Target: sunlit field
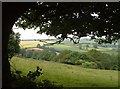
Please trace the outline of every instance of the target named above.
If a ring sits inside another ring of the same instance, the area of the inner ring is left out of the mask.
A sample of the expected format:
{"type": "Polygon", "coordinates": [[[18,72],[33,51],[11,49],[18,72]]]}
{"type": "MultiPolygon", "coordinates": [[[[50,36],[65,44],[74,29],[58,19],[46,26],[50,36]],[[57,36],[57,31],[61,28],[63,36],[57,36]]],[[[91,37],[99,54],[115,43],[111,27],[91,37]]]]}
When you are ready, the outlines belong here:
{"type": "MultiPolygon", "coordinates": [[[[43,44],[47,44],[45,42],[35,41],[20,41],[20,44],[19,44],[21,48],[36,47],[38,43],[39,44],[42,46],[43,46],[43,44]]],[[[48,43],[52,43],[54,41],[45,41],[48,43]]]]}
{"type": "MultiPolygon", "coordinates": [[[[60,51],[67,50],[69,50],[81,52],[87,52],[89,50],[94,49],[96,49],[92,47],[93,45],[92,46],[93,41],[89,41],[91,42],[90,46],[87,50],[83,50],[79,49],[79,46],[74,44],[73,43],[69,41],[65,41],[64,44],[55,44],[50,46],[46,46],[46,47],[53,48],[60,51]]],[[[51,40],[43,42],[37,41],[20,41],[20,47],[23,48],[36,47],[38,43],[39,44],[41,45],[39,46],[43,46],[43,44],[52,43],[56,42],[54,41],[56,40],[50,41],[51,40]]],[[[118,54],[117,47],[115,52],[112,48],[99,47],[98,45],[98,48],[96,50],[110,54],[118,54]]],[[[84,43],[83,46],[84,48],[84,43]]],[[[84,42],[83,40],[82,42],[84,42]]]]}
{"type": "Polygon", "coordinates": [[[39,76],[36,81],[40,81],[42,79],[47,79],[51,81],[53,81],[58,84],[62,84],[65,87],[117,87],[118,85],[118,71],[110,70],[103,70],[95,69],[83,68],[79,66],[65,64],[53,62],[50,61],[36,60],[28,58],[13,57],[11,60],[11,69],[12,71],[15,67],[17,70],[21,70],[23,74],[24,75],[28,73],[28,71],[34,71],[36,67],[37,66],[41,67],[43,70],[43,75],[39,76]]]}

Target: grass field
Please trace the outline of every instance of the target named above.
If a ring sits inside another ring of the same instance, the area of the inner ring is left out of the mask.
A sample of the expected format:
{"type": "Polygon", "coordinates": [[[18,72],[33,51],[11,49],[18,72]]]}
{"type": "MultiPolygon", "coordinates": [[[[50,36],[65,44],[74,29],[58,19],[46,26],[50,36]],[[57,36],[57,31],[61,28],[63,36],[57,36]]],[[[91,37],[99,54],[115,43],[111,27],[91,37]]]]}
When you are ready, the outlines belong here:
{"type": "MultiPolygon", "coordinates": [[[[78,66],[70,65],[59,63],[49,61],[37,60],[25,58],[15,57],[13,57],[10,62],[13,67],[14,65],[15,67],[15,68],[22,71],[24,75],[28,73],[28,71],[34,71],[36,68],[36,66],[40,66],[43,70],[43,76],[42,74],[39,78],[38,76],[37,82],[38,81],[41,79],[47,79],[51,81],[57,82],[57,84],[63,84],[64,87],[117,87],[118,85],[118,71],[108,70],[102,70],[94,69],[82,68],[78,66]]],[[[14,69],[11,67],[12,71],[14,69]]]]}
{"type": "MultiPolygon", "coordinates": [[[[20,41],[20,47],[22,48],[35,47],[38,45],[36,44],[40,44],[42,47],[44,43],[45,45],[46,43],[38,41],[20,41]]],[[[45,42],[51,43],[54,41],[47,41],[45,42]]]]}
{"type": "Polygon", "coordinates": [[[43,45],[43,43],[38,41],[20,41],[20,46],[21,48],[32,47],[36,47],[37,45],[38,44],[43,45]]]}
{"type": "MultiPolygon", "coordinates": [[[[76,45],[69,41],[65,41],[64,44],[57,44],[50,46],[46,46],[52,48],[53,48],[59,51],[65,50],[69,50],[81,52],[86,52],[89,50],[93,49],[95,49],[91,47],[89,48],[88,49],[88,50],[81,50],[80,51],[79,46],[76,45]]],[[[20,44],[21,48],[35,47],[38,45],[36,44],[40,44],[42,47],[44,43],[45,45],[46,43],[38,41],[20,41],[20,44]]],[[[113,54],[118,54],[118,52],[117,51],[113,51],[112,48],[110,48],[98,47],[98,49],[96,49],[96,50],[107,53],[112,55],[113,54]]],[[[47,41],[45,42],[52,43],[56,41],[54,41],[47,41]]],[[[93,42],[94,41],[91,41],[91,45],[93,42]]],[[[116,48],[116,50],[117,50],[117,49],[116,48]]]]}

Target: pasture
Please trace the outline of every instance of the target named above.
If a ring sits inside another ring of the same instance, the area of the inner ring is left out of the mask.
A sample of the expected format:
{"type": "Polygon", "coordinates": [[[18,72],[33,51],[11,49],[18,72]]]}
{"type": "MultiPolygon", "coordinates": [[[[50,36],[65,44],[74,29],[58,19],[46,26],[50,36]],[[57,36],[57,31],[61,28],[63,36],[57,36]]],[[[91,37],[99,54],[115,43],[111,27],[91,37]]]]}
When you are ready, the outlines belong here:
{"type": "Polygon", "coordinates": [[[39,81],[43,79],[47,79],[51,81],[53,81],[58,84],[62,84],[65,87],[117,87],[118,85],[118,71],[108,70],[91,69],[87,68],[83,68],[79,66],[64,64],[50,61],[36,60],[28,58],[13,57],[11,60],[11,70],[14,70],[15,67],[16,69],[22,71],[23,76],[24,75],[28,73],[28,71],[34,71],[36,67],[37,66],[41,67],[43,70],[43,75],[39,76],[36,81],[39,81]]]}
{"type": "MultiPolygon", "coordinates": [[[[81,49],[79,48],[79,44],[74,44],[70,41],[66,40],[64,42],[60,44],[56,44],[48,46],[45,46],[46,47],[53,48],[59,51],[68,50],[76,51],[81,52],[87,52],[88,50],[95,49],[99,51],[113,55],[111,54],[118,54],[118,51],[116,47],[115,51],[113,48],[107,47],[100,47],[99,45],[97,49],[95,48],[93,48],[93,43],[94,41],[93,40],[88,42],[91,44],[88,46],[91,46],[86,49],[81,49]]],[[[23,48],[36,47],[38,43],[39,44],[41,45],[39,46],[43,46],[43,44],[47,44],[44,42],[36,41],[20,41],[20,47],[23,48]]],[[[56,41],[52,41],[48,40],[50,41],[45,41],[48,43],[52,43],[56,41]]],[[[80,42],[84,42],[84,43],[88,41],[83,40],[80,42]]],[[[84,47],[82,48],[85,48],[85,44],[81,45],[84,47]]]]}

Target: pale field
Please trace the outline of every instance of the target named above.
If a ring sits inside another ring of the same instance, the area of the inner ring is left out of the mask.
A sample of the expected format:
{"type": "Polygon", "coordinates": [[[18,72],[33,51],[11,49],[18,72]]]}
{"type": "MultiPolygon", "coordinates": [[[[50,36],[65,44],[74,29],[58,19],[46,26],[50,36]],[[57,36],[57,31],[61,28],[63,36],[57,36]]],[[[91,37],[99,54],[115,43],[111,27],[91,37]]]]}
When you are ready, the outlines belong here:
{"type": "MultiPolygon", "coordinates": [[[[35,47],[38,45],[36,44],[41,44],[39,45],[43,46],[43,44],[47,44],[45,42],[35,41],[20,41],[20,47],[22,48],[35,47]]],[[[53,43],[53,41],[45,41],[48,43],[53,43]]]]}

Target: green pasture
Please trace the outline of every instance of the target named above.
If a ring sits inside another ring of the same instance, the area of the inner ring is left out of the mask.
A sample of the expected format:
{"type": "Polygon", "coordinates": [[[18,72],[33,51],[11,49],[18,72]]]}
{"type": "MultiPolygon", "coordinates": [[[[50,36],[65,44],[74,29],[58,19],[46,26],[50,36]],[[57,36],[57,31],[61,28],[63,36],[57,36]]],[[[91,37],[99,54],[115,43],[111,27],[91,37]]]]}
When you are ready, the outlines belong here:
{"type": "MultiPolygon", "coordinates": [[[[67,40],[63,42],[65,44],[56,44],[49,46],[45,46],[48,47],[53,48],[60,51],[67,50],[69,50],[81,52],[87,52],[88,50],[95,49],[94,47],[93,49],[93,44],[92,46],[93,41],[89,41],[91,42],[90,47],[87,48],[89,49],[80,49],[78,44],[74,44],[70,41],[67,40]]],[[[35,41],[20,41],[20,46],[21,48],[36,47],[38,43],[39,44],[42,46],[43,46],[43,44],[47,44],[45,42],[35,41]]],[[[111,54],[117,54],[119,53],[111,48],[99,47],[98,45],[98,48],[96,50],[106,53],[111,54]]],[[[56,41],[45,41],[48,43],[53,43],[56,41]]],[[[85,44],[82,44],[83,48],[85,47],[85,44]]],[[[81,41],[84,42],[86,41],[81,41]]]]}
{"type": "Polygon", "coordinates": [[[48,47],[53,48],[60,51],[67,50],[69,50],[81,52],[86,52],[84,50],[80,50],[78,46],[72,46],[61,44],[56,44],[52,46],[48,46],[48,47]]]}
{"type": "Polygon", "coordinates": [[[95,69],[83,68],[79,66],[65,64],[53,62],[52,61],[48,61],[38,60],[27,58],[13,57],[11,60],[11,70],[14,70],[15,67],[16,69],[22,71],[23,76],[24,75],[28,73],[28,71],[33,71],[37,68],[35,67],[38,66],[42,68],[43,70],[43,75],[39,76],[36,81],[40,81],[42,79],[47,79],[51,81],[53,81],[58,84],[62,84],[65,87],[117,87],[118,85],[118,71],[110,70],[103,70],[95,69]]]}

